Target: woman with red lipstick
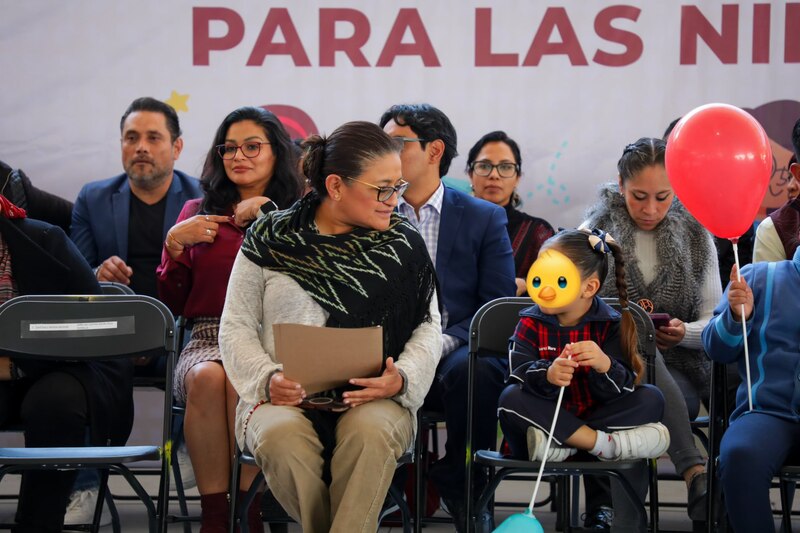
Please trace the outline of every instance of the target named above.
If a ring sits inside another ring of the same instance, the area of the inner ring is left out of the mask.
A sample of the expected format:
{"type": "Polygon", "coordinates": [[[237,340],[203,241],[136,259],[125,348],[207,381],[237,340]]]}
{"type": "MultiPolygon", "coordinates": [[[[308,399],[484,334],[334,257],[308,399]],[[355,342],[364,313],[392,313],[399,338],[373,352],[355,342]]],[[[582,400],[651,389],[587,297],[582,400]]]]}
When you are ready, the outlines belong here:
{"type": "MultiPolygon", "coordinates": [[[[201,179],[204,197],[186,203],[176,223],[167,233],[161,263],[157,271],[159,296],[176,315],[181,315],[193,322],[191,339],[181,353],[175,373],[175,395],[186,407],[184,434],[201,498],[202,520],[201,533],[226,532],[229,517],[228,496],[235,410],[239,401],[222,364],[217,338],[224,301],[232,266],[243,240],[248,225],[262,212],[289,207],[301,196],[302,183],[297,172],[297,158],[288,135],[276,115],[262,108],[242,107],[229,114],[219,127],[205,161],[201,179]]],[[[260,515],[260,498],[256,499],[248,513],[250,531],[263,531],[260,515]]],[[[258,469],[245,467],[242,472],[242,487],[247,490],[258,469]]]]}
{"type": "MultiPolygon", "coordinates": [[[[629,299],[640,304],[651,312],[666,313],[671,317],[669,324],[657,328],[656,341],[660,354],[655,361],[656,382],[666,398],[664,421],[672,437],[669,453],[678,473],[683,476],[689,489],[688,512],[693,520],[705,520],[705,483],[704,460],[691,435],[689,420],[696,418],[700,400],[709,396],[710,362],[703,350],[701,334],[721,296],[721,286],[715,246],[712,235],[695,220],[675,197],[664,164],[666,145],[662,139],[642,138],[626,146],[618,163],[618,182],[604,185],[600,191],[600,200],[590,209],[584,226],[601,228],[613,234],[624,250],[629,299]]],[[[613,287],[603,287],[600,296],[617,296],[613,287]]]]}
{"type": "Polygon", "coordinates": [[[469,151],[466,169],[470,179],[475,197],[488,201],[505,208],[508,220],[507,227],[513,250],[516,274],[517,295],[525,294],[526,290],[525,281],[528,271],[538,255],[541,245],[555,233],[552,227],[546,220],[532,216],[517,209],[521,204],[521,199],[516,191],[521,175],[521,154],[517,143],[502,131],[494,131],[483,136],[469,151]]]}

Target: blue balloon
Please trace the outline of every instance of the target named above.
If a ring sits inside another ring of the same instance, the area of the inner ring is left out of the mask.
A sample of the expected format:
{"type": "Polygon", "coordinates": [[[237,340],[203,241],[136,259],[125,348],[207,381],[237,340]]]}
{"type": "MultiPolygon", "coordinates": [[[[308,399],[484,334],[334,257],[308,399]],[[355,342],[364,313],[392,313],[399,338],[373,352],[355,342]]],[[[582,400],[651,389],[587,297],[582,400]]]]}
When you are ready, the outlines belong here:
{"type": "Polygon", "coordinates": [[[544,533],[544,528],[532,513],[530,509],[526,509],[524,513],[511,515],[494,530],[495,532],[514,533],[544,533]]]}

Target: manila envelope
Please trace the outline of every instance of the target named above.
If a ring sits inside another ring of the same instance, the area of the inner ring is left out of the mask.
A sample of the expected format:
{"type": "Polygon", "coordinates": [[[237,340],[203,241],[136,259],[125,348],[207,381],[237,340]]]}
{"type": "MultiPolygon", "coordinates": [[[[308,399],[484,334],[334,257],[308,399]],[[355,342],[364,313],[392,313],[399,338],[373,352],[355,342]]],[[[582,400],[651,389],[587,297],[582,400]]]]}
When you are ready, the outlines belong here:
{"type": "Polygon", "coordinates": [[[383,362],[383,332],[379,326],[364,328],[335,328],[283,323],[273,324],[276,358],[283,366],[285,377],[301,384],[309,396],[314,394],[346,385],[350,378],[375,377],[380,374],[383,362]]]}

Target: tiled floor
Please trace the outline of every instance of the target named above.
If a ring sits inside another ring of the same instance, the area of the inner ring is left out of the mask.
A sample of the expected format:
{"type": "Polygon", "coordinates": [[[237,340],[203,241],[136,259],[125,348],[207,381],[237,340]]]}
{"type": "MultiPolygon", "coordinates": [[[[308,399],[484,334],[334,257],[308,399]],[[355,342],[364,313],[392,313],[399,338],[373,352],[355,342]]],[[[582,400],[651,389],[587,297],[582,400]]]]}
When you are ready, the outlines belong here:
{"type": "MultiPolygon", "coordinates": [[[[131,501],[123,501],[118,504],[121,517],[122,531],[134,533],[146,532],[146,514],[140,503],[131,501]]],[[[692,531],[692,526],[683,509],[662,508],[660,512],[660,526],[662,530],[677,531],[692,531]]],[[[498,494],[498,501],[512,501],[523,502],[529,499],[533,484],[529,482],[510,481],[501,484],[498,494]]],[[[661,502],[685,500],[685,489],[682,483],[666,481],[661,481],[659,488],[661,502]]],[[[535,514],[542,523],[546,531],[555,531],[555,516],[553,512],[537,509],[535,514]]],[[[7,499],[0,500],[0,521],[8,521],[13,514],[15,502],[7,499]]],[[[0,493],[5,494],[14,494],[18,482],[16,476],[9,476],[0,486],[0,493]]],[[[425,531],[430,533],[453,531],[452,525],[447,524],[431,524],[425,526],[425,531]]],[[[521,512],[517,509],[497,508],[495,516],[498,524],[512,513],[521,512]]],[[[118,494],[127,494],[121,479],[112,479],[112,490],[118,494]]],[[[154,478],[149,476],[145,481],[146,488],[155,490],[154,478]]],[[[403,530],[398,527],[392,528],[384,527],[379,531],[396,533],[403,530]]],[[[191,512],[199,513],[199,503],[190,503],[191,512]]],[[[182,526],[173,523],[169,530],[176,532],[182,531],[182,526]]],[[[301,531],[299,526],[292,524],[289,528],[290,533],[296,533],[301,531]]],[[[774,508],[779,509],[779,500],[776,492],[773,497],[774,508]]],[[[111,527],[103,527],[101,531],[111,533],[111,527]]],[[[200,529],[196,523],[193,528],[195,532],[200,529]]],[[[438,510],[437,515],[446,516],[438,510]]],[[[795,527],[800,528],[800,520],[795,527]]],[[[542,494],[546,494],[546,488],[542,494]]]]}

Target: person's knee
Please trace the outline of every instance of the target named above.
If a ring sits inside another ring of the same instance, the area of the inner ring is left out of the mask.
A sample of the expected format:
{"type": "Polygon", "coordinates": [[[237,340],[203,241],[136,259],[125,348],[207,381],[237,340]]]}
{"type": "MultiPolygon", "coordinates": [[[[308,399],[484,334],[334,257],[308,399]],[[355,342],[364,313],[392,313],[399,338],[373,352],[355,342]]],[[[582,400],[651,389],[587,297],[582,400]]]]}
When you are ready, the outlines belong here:
{"type": "Polygon", "coordinates": [[[26,425],[37,424],[59,426],[66,422],[78,425],[85,426],[88,421],[88,411],[86,393],[83,387],[76,377],[64,372],[52,372],[41,377],[29,387],[21,406],[20,413],[22,419],[26,425]]]}
{"type": "Polygon", "coordinates": [[[720,449],[720,475],[723,480],[739,480],[747,479],[749,483],[770,482],[773,474],[770,470],[769,461],[755,441],[751,438],[744,438],[740,439],[724,439],[720,449]]]}
{"type": "Polygon", "coordinates": [[[637,403],[645,407],[652,412],[656,421],[662,420],[665,408],[665,398],[661,390],[653,385],[646,384],[636,389],[637,397],[637,403]]]}
{"type": "Polygon", "coordinates": [[[446,389],[450,389],[455,387],[466,386],[466,382],[468,375],[468,346],[461,346],[449,354],[440,364],[436,374],[437,378],[444,384],[446,389]]]}
{"type": "Polygon", "coordinates": [[[371,405],[366,404],[358,407],[345,418],[341,419],[336,429],[337,448],[346,447],[356,450],[392,450],[397,453],[402,453],[411,444],[411,415],[407,410],[389,400],[371,405]]]}
{"type": "Polygon", "coordinates": [[[187,402],[203,401],[204,399],[213,398],[213,399],[224,398],[226,391],[226,376],[223,366],[215,362],[204,362],[193,366],[187,373],[184,381],[187,394],[187,402]]]}
{"type": "Polygon", "coordinates": [[[302,426],[307,420],[294,418],[279,418],[266,425],[262,425],[252,439],[248,439],[253,455],[263,458],[268,462],[273,461],[285,461],[304,455],[306,451],[317,454],[321,452],[321,446],[317,439],[314,443],[302,426]]]}
{"type": "Polygon", "coordinates": [[[502,421],[508,416],[507,411],[513,411],[520,402],[521,397],[523,393],[522,389],[518,385],[514,384],[506,387],[501,393],[497,403],[498,405],[498,418],[502,421]]]}

